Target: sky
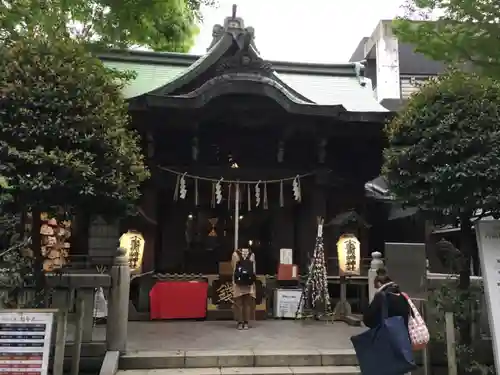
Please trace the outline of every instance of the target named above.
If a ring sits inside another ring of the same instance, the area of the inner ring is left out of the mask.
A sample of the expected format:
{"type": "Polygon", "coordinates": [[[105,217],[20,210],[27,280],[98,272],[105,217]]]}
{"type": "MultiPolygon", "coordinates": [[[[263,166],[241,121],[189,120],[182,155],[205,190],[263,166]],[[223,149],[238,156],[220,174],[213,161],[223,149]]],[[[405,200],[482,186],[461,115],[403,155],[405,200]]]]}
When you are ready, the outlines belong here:
{"type": "Polygon", "coordinates": [[[402,14],[401,6],[405,0],[218,0],[218,6],[214,8],[203,8],[204,21],[191,53],[204,54],[212,39],[212,29],[214,24],[223,24],[224,18],[231,15],[233,3],[237,5],[237,16],[243,18],[246,27],[250,26],[255,29],[255,43],[262,57],[267,60],[335,63],[348,61],[361,39],[372,34],[378,22],[383,19],[390,19],[402,14]]]}

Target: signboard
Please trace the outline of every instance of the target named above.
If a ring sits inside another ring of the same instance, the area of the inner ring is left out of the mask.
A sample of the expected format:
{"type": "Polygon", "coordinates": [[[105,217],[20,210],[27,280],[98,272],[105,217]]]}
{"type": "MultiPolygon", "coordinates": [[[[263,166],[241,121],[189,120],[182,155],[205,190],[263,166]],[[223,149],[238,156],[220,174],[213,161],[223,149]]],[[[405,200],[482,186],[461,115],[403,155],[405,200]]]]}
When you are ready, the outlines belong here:
{"type": "MultiPolygon", "coordinates": [[[[232,311],[233,305],[233,285],[232,276],[222,276],[222,275],[210,282],[209,295],[211,301],[208,305],[208,310],[214,310],[212,309],[222,310],[227,309],[232,311]]],[[[255,283],[256,301],[256,310],[263,309],[265,310],[265,294],[264,290],[265,286],[265,277],[261,276],[257,276],[257,279],[255,283]]]]}
{"type": "Polygon", "coordinates": [[[485,220],[479,221],[476,225],[476,232],[481,269],[483,278],[490,329],[493,342],[494,356],[496,368],[500,368],[500,331],[500,220],[485,220]]]}
{"type": "Polygon", "coordinates": [[[116,222],[109,223],[100,217],[96,217],[91,221],[89,231],[89,255],[92,257],[108,257],[114,255],[119,242],[118,240],[120,236],[119,227],[116,222]]]}
{"type": "Polygon", "coordinates": [[[391,278],[400,286],[402,290],[414,299],[427,299],[427,260],[425,244],[421,243],[386,243],[384,254],[385,265],[391,278]]]}
{"type": "Polygon", "coordinates": [[[0,312],[0,375],[46,375],[48,370],[51,336],[54,317],[53,312],[46,311],[26,310],[5,310],[0,312]]]}
{"type": "MultiPolygon", "coordinates": [[[[288,318],[292,319],[296,317],[303,290],[301,289],[276,289],[274,297],[274,317],[279,318],[288,318]]],[[[302,315],[303,303],[301,305],[298,318],[302,315]]]]}
{"type": "Polygon", "coordinates": [[[213,282],[213,303],[216,305],[221,306],[221,305],[228,308],[232,308],[233,302],[233,288],[232,277],[221,277],[220,279],[213,282]]]}
{"type": "Polygon", "coordinates": [[[280,251],[280,264],[293,264],[293,249],[285,248],[281,248],[280,251]]]}

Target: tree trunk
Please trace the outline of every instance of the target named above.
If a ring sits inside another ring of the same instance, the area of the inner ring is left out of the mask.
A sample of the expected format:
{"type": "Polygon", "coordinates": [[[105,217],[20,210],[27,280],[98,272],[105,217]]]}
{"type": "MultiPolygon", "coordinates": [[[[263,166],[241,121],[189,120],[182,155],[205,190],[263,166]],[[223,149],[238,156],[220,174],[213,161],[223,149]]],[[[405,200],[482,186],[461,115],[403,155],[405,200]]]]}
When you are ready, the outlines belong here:
{"type": "Polygon", "coordinates": [[[41,219],[41,211],[34,209],[32,211],[32,218],[31,239],[32,243],[31,247],[34,254],[33,271],[34,280],[35,286],[35,307],[40,308],[44,300],[45,279],[43,269],[43,263],[44,259],[41,252],[41,237],[40,230],[42,222],[41,219]]]}

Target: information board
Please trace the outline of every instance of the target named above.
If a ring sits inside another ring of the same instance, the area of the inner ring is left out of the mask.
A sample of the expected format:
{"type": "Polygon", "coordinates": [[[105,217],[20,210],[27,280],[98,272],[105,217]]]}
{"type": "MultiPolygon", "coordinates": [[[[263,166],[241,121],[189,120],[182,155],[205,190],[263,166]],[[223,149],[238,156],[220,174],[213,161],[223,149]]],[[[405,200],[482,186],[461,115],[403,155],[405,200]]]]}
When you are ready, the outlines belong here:
{"type": "Polygon", "coordinates": [[[500,369],[500,274],[500,221],[492,219],[490,220],[485,219],[476,223],[476,232],[480,262],[485,292],[485,297],[488,313],[489,323],[493,344],[495,364],[496,368],[500,369]]]}
{"type": "Polygon", "coordinates": [[[276,289],[274,297],[274,317],[279,318],[288,318],[292,319],[296,317],[297,310],[299,312],[298,317],[300,317],[302,313],[302,305],[299,311],[298,310],[299,305],[303,291],[302,289],[276,289]]]}
{"type": "Polygon", "coordinates": [[[51,337],[54,315],[54,311],[18,310],[0,310],[0,375],[46,375],[48,371],[51,337]]]}
{"type": "Polygon", "coordinates": [[[426,300],[427,296],[427,261],[425,244],[419,243],[385,243],[384,259],[387,270],[392,280],[396,282],[401,288],[406,293],[413,299],[417,299],[426,300]]]}

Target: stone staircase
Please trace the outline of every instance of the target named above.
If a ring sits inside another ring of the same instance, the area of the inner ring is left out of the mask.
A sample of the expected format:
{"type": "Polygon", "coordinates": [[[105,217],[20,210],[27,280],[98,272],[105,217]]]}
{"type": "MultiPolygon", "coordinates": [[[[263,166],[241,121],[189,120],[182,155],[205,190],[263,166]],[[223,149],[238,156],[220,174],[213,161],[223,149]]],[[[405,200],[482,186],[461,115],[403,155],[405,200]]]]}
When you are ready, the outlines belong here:
{"type": "Polygon", "coordinates": [[[172,375],[176,374],[193,375],[283,375],[303,374],[314,375],[357,375],[362,374],[357,366],[357,361],[353,350],[230,350],[210,351],[178,351],[158,352],[148,351],[127,353],[120,358],[118,375],[144,375],[154,369],[154,375],[172,375]]]}

